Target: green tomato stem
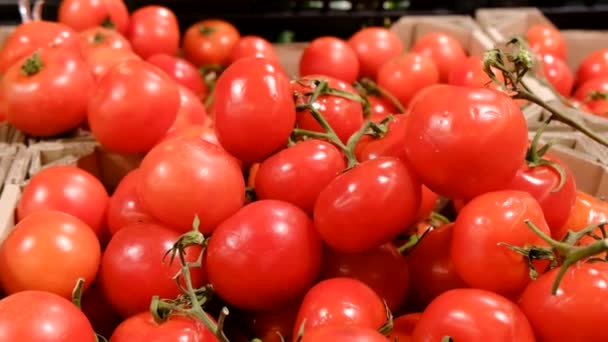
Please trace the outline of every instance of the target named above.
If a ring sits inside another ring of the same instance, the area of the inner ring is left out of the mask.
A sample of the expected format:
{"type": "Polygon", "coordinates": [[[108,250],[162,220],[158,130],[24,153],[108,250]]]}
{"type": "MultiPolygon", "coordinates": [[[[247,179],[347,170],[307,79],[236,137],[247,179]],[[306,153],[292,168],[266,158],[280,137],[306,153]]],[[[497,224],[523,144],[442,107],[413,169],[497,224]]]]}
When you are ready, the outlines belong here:
{"type": "Polygon", "coordinates": [[[80,309],[82,308],[82,297],[84,288],[85,280],[84,278],[78,278],[75,286],[72,292],[71,300],[72,298],[72,303],[80,309]]]}
{"type": "Polygon", "coordinates": [[[24,75],[28,76],[32,76],[38,73],[43,69],[44,65],[40,57],[39,51],[35,51],[29,58],[25,60],[21,67],[21,71],[24,75]]]}

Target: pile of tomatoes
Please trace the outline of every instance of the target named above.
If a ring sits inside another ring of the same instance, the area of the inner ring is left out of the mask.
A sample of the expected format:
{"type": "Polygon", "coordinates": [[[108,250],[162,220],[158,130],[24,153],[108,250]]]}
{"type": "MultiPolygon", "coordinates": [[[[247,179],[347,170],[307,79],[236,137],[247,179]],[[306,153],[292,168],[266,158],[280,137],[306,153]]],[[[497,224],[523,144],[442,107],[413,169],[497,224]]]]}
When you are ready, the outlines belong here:
{"type": "MultiPolygon", "coordinates": [[[[178,21],[169,9],[151,4],[129,14],[122,0],[63,0],[57,22],[34,20],[18,25],[0,52],[0,111],[9,123],[29,135],[50,139],[78,128],[89,130],[106,151],[143,157],[141,164],[126,174],[116,188],[109,188],[90,173],[75,166],[50,166],[30,178],[16,209],[16,225],[0,246],[0,341],[93,341],[104,336],[112,342],[164,341],[469,341],[607,341],[608,332],[600,326],[608,315],[608,266],[604,259],[607,248],[603,226],[608,217],[608,204],[577,189],[569,168],[535,140],[531,143],[519,104],[485,74],[481,58],[468,55],[459,41],[445,32],[428,33],[408,48],[393,31],[379,27],[362,28],[347,40],[320,36],[303,49],[298,76],[286,74],[272,44],[259,36],[242,36],[232,24],[218,19],[197,21],[180,36],[178,21]]],[[[564,57],[552,40],[530,33],[527,43],[543,56],[564,57]],[[557,55],[544,54],[545,49],[556,49],[557,55]]]]}

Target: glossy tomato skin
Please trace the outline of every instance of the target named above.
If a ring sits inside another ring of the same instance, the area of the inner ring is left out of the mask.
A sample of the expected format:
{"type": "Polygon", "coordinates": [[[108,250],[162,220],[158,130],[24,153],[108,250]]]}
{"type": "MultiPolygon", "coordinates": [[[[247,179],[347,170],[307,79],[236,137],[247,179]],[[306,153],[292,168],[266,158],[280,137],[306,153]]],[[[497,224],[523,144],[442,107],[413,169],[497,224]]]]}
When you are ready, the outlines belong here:
{"type": "Polygon", "coordinates": [[[57,210],[75,216],[85,223],[98,234],[102,231],[105,221],[106,210],[109,202],[109,196],[102,183],[91,174],[74,166],[54,166],[45,169],[33,176],[24,189],[17,207],[17,220],[20,221],[33,213],[43,210],[57,210]]]}
{"type": "Polygon", "coordinates": [[[177,55],[180,39],[180,32],[177,18],[173,12],[167,7],[155,5],[148,5],[139,8],[132,13],[127,34],[127,37],[131,43],[133,50],[141,57],[145,59],[152,55],[159,53],[163,53],[171,55],[177,55]]]}
{"type": "Polygon", "coordinates": [[[466,54],[460,42],[448,34],[440,32],[432,32],[425,35],[415,42],[411,49],[411,52],[417,53],[423,56],[430,57],[436,65],[439,72],[440,80],[443,82],[447,82],[451,71],[453,68],[463,62],[466,58],[466,54]]]}
{"type": "Polygon", "coordinates": [[[608,49],[600,49],[589,54],[581,63],[578,68],[576,72],[576,84],[580,85],[592,79],[605,76],[608,76],[608,49]]]}
{"type": "Polygon", "coordinates": [[[168,320],[160,324],[155,322],[153,317],[150,312],[146,311],[135,315],[122,322],[114,332],[109,341],[112,342],[171,342],[175,341],[186,342],[214,342],[218,340],[210,330],[200,321],[196,319],[178,315],[171,315],[168,320]]]}
{"type": "Polygon", "coordinates": [[[394,312],[398,309],[405,299],[407,294],[410,278],[408,270],[408,265],[405,259],[399,252],[394,245],[388,243],[360,253],[340,253],[327,249],[323,255],[323,263],[321,279],[326,279],[340,277],[348,277],[360,280],[371,288],[375,290],[378,295],[385,300],[390,310],[394,312]]]}
{"type": "Polygon", "coordinates": [[[92,342],[96,341],[95,333],[86,317],[76,306],[66,299],[51,293],[40,291],[23,291],[0,300],[0,335],[4,341],[29,341],[52,342],[75,341],[92,342]]]}
{"type": "Polygon", "coordinates": [[[138,168],[131,171],[123,177],[111,197],[109,201],[107,213],[107,224],[111,234],[115,234],[118,230],[135,223],[152,223],[157,221],[154,217],[150,215],[144,207],[137,191],[137,187],[140,180],[141,170],[138,168]]]}
{"type": "Polygon", "coordinates": [[[346,41],[335,37],[327,36],[317,38],[311,42],[304,50],[300,59],[299,66],[299,71],[300,75],[322,75],[329,76],[348,83],[352,83],[357,80],[359,73],[359,61],[356,53],[346,41]]]}
{"type": "Polygon", "coordinates": [[[5,292],[9,294],[26,290],[36,290],[52,292],[65,298],[71,298],[72,291],[79,277],[83,277],[85,281],[85,291],[96,277],[101,257],[100,243],[93,230],[80,220],[68,214],[51,210],[44,210],[32,214],[18,223],[0,247],[0,282],[5,292]]]}
{"type": "Polygon", "coordinates": [[[372,95],[368,95],[367,98],[370,104],[371,110],[369,119],[374,122],[378,123],[388,116],[390,114],[397,114],[400,112],[395,105],[389,100],[383,97],[372,95]]]}
{"type": "Polygon", "coordinates": [[[574,206],[566,223],[564,226],[567,230],[579,231],[592,224],[608,221],[608,203],[589,194],[582,191],[578,190],[576,194],[576,198],[574,206]]]}
{"type": "Polygon", "coordinates": [[[374,329],[355,326],[350,326],[347,325],[343,326],[324,326],[307,330],[302,337],[301,342],[348,342],[352,341],[363,342],[385,342],[389,341],[386,337],[374,329]]]}
{"type": "Polygon", "coordinates": [[[256,193],[259,199],[274,199],[286,201],[297,206],[311,216],[315,202],[319,194],[327,184],[347,167],[342,153],[333,145],[324,141],[312,139],[300,142],[293,146],[281,151],[262,162],[257,172],[255,182],[256,193]]]}
{"type": "Polygon", "coordinates": [[[87,64],[92,72],[94,77],[97,82],[114,66],[124,61],[131,60],[141,61],[141,58],[131,50],[123,49],[115,49],[111,47],[98,47],[88,52],[85,57],[87,64]]]}
{"type": "Polygon", "coordinates": [[[422,189],[421,204],[419,208],[417,216],[418,220],[423,220],[428,219],[430,215],[436,207],[439,199],[439,196],[424,185],[422,185],[422,189]]]}
{"type": "Polygon", "coordinates": [[[375,79],[378,71],[381,66],[390,59],[399,55],[404,51],[404,47],[399,37],[393,32],[387,29],[380,27],[368,27],[358,31],[348,39],[348,43],[355,52],[359,60],[360,70],[360,76],[375,79]]]}
{"type": "Polygon", "coordinates": [[[322,326],[343,326],[348,325],[374,329],[378,329],[385,324],[387,318],[386,309],[382,300],[371,288],[358,280],[350,278],[332,278],[319,282],[306,293],[299,310],[294,327],[294,342],[301,327],[304,326],[305,331],[322,326]]]}
{"type": "MultiPolygon", "coordinates": [[[[152,297],[157,295],[161,298],[174,298],[181,293],[173,277],[180,270],[179,260],[169,265],[169,258],[164,258],[165,254],[180,237],[180,233],[158,224],[150,223],[136,223],[123,228],[113,235],[103,255],[100,274],[100,282],[104,295],[115,311],[125,319],[149,309],[152,297]]],[[[205,282],[205,276],[202,268],[191,268],[192,281],[195,288],[202,286],[205,282]]],[[[196,261],[200,253],[200,249],[190,248],[187,252],[186,260],[192,262],[196,261]]]]}
{"type": "Polygon", "coordinates": [[[180,129],[194,125],[201,126],[209,125],[211,120],[207,114],[207,112],[203,103],[199,97],[189,89],[181,85],[179,86],[180,102],[180,106],[176,118],[171,127],[167,130],[166,135],[168,135],[180,129]]]}
{"type": "Polygon", "coordinates": [[[445,336],[450,336],[455,341],[480,342],[484,341],[509,342],[513,341],[530,342],[535,342],[534,332],[529,322],[521,310],[513,303],[504,297],[488,291],[475,289],[456,289],[447,292],[436,298],[423,313],[413,333],[412,341],[416,342],[439,341],[445,336]]]}
{"type": "Polygon", "coordinates": [[[561,282],[558,291],[555,295],[551,295],[551,289],[559,269],[554,269],[540,277],[529,285],[521,297],[520,306],[530,321],[539,341],[553,341],[557,342],[576,341],[604,341],[608,339],[608,333],[603,329],[597,329],[605,319],[608,308],[608,289],[605,285],[608,281],[608,264],[600,262],[596,263],[579,263],[569,268],[561,282]]]}
{"type": "Polygon", "coordinates": [[[36,136],[51,136],[66,132],[79,126],[85,120],[88,100],[94,90],[95,82],[85,62],[78,53],[60,48],[49,47],[38,50],[35,54],[29,55],[19,60],[8,69],[2,78],[0,85],[7,121],[20,130],[28,134],[36,136]],[[22,71],[22,66],[34,60],[29,58],[38,58],[42,64],[40,69],[29,75],[22,71]],[[53,94],[51,102],[48,98],[49,94],[53,94]]]}
{"type": "Polygon", "coordinates": [[[567,56],[567,48],[565,40],[559,31],[553,27],[546,24],[538,24],[530,27],[526,33],[526,38],[530,48],[541,56],[548,54],[560,59],[565,60],[567,56]]]}
{"type": "MultiPolygon", "coordinates": [[[[456,271],[465,282],[472,287],[492,291],[511,298],[520,294],[531,280],[528,263],[523,256],[505,246],[499,246],[502,242],[516,247],[537,246],[545,246],[546,242],[530,229],[524,221],[529,220],[539,228],[544,234],[550,234],[542,209],[536,200],[528,192],[507,190],[486,193],[477,197],[466,204],[459,214],[454,224],[451,248],[451,255],[456,271]]],[[[543,273],[546,262],[534,262],[538,273],[543,273]]]]}
{"type": "Polygon", "coordinates": [[[377,75],[377,84],[382,88],[390,93],[398,99],[402,106],[407,107],[410,101],[416,93],[428,86],[439,83],[439,70],[431,57],[415,53],[409,53],[394,58],[388,61],[381,66],[377,75]]]}
{"type": "Polygon", "coordinates": [[[229,62],[230,64],[240,59],[251,57],[258,57],[263,58],[276,63],[280,62],[278,56],[272,44],[267,40],[261,37],[252,35],[247,36],[243,36],[236,42],[231,50],[229,57],[229,62]]]}
{"type": "MultiPolygon", "coordinates": [[[[348,140],[354,133],[360,129],[364,122],[362,104],[358,101],[335,95],[326,94],[319,96],[313,105],[318,112],[323,116],[335,132],[342,142],[346,144],[348,140]]],[[[343,81],[327,76],[317,75],[308,75],[299,80],[300,83],[293,83],[293,87],[295,95],[309,93],[315,90],[315,85],[312,80],[326,80],[329,87],[354,94],[358,92],[349,84],[343,81]]],[[[325,132],[321,126],[313,116],[308,109],[297,113],[297,124],[299,128],[309,130],[320,132],[325,132]]],[[[308,97],[302,96],[298,101],[308,101],[308,97]]]]}
{"type": "Polygon", "coordinates": [[[407,342],[412,342],[412,335],[415,327],[421,317],[421,313],[411,313],[395,318],[393,322],[393,329],[388,337],[390,341],[407,342]]]}
{"type": "Polygon", "coordinates": [[[362,163],[331,181],[319,195],[314,208],[314,223],[322,239],[328,246],[337,251],[347,253],[361,252],[390,241],[398,235],[409,223],[413,222],[420,204],[421,192],[421,187],[414,173],[399,159],[391,157],[381,157],[362,163]],[[371,216],[370,213],[379,213],[371,216]]]}
{"type": "Polygon", "coordinates": [[[121,34],[115,30],[103,27],[93,27],[86,30],[79,32],[81,50],[85,58],[86,59],[89,54],[99,48],[108,48],[132,51],[129,41],[121,34]]]}
{"type": "Polygon", "coordinates": [[[8,68],[21,59],[31,54],[37,49],[52,46],[64,48],[73,52],[77,52],[79,48],[79,42],[78,35],[74,30],[67,26],[62,24],[48,21],[30,21],[30,22],[19,24],[6,40],[0,52],[0,74],[4,74],[8,68]]]}
{"type": "MultiPolygon", "coordinates": [[[[460,86],[478,87],[476,88],[488,87],[498,89],[498,85],[494,84],[490,77],[485,72],[483,68],[483,61],[480,57],[474,56],[470,56],[460,62],[460,64],[453,67],[450,72],[447,83],[451,85],[460,86]]],[[[502,75],[498,72],[494,72],[497,78],[502,81],[502,75]]]]}
{"type": "Polygon", "coordinates": [[[186,31],[183,38],[182,47],[184,58],[197,66],[201,66],[215,64],[224,66],[229,64],[232,50],[240,38],[240,33],[233,25],[226,21],[217,19],[206,19],[198,22],[190,26],[186,31]]]}
{"type": "Polygon", "coordinates": [[[570,97],[574,84],[574,75],[566,63],[566,62],[549,54],[546,54],[542,56],[543,73],[548,82],[553,86],[556,91],[565,97],[570,97]]]}
{"type": "Polygon", "coordinates": [[[244,205],[245,182],[239,166],[223,149],[196,136],[192,137],[185,136],[165,141],[150,151],[143,160],[140,167],[140,182],[138,186],[138,192],[145,208],[156,218],[181,232],[187,232],[191,230],[194,217],[198,215],[200,222],[199,230],[208,236],[221,223],[240,209],[244,205]]]}
{"type": "Polygon", "coordinates": [[[580,85],[577,89],[574,95],[575,99],[585,102],[587,106],[592,112],[596,114],[605,116],[608,111],[607,101],[602,99],[594,100],[590,100],[589,97],[590,93],[595,92],[608,92],[608,75],[604,76],[601,76],[590,80],[580,85]]]}
{"type": "Polygon", "coordinates": [[[62,0],[59,7],[58,16],[58,21],[63,24],[72,28],[77,31],[81,31],[103,25],[108,25],[122,34],[126,34],[129,23],[129,15],[128,10],[123,0],[62,0]]]}
{"type": "Polygon", "coordinates": [[[560,241],[566,234],[567,230],[564,226],[568,219],[576,201],[576,186],[574,178],[568,166],[554,157],[546,155],[544,158],[553,161],[562,167],[566,174],[565,184],[557,191],[555,191],[560,181],[560,175],[554,168],[544,165],[530,168],[524,163],[510,183],[505,189],[526,191],[532,195],[540,204],[544,214],[545,219],[551,231],[552,236],[560,241]]]}
{"type": "Polygon", "coordinates": [[[186,87],[196,94],[198,97],[203,98],[207,95],[208,90],[198,69],[192,64],[184,59],[172,55],[160,53],[149,56],[146,60],[150,63],[155,65],[164,71],[175,81],[181,85],[186,87]]]}
{"type": "Polygon", "coordinates": [[[404,142],[405,127],[407,122],[405,116],[395,116],[388,125],[388,131],[382,138],[373,138],[372,136],[366,135],[361,138],[355,149],[355,154],[358,160],[362,162],[384,156],[387,157],[394,157],[398,158],[402,161],[407,163],[407,157],[404,142]]]}
{"type": "Polygon", "coordinates": [[[220,144],[232,155],[241,160],[248,162],[257,162],[263,160],[278,150],[285,146],[295,124],[296,118],[295,106],[288,78],[277,65],[262,58],[245,58],[234,63],[225,70],[219,78],[216,85],[214,95],[214,110],[215,128],[220,144]]]}
{"type": "Polygon", "coordinates": [[[471,198],[482,193],[501,188],[513,178],[524,159],[528,144],[526,123],[521,111],[510,98],[495,90],[445,85],[438,85],[427,88],[418,95],[410,110],[407,120],[404,140],[408,159],[423,183],[435,193],[452,198],[471,198]]]}
{"type": "Polygon", "coordinates": [[[165,134],[175,120],[180,104],[180,97],[178,85],[159,69],[143,61],[127,60],[112,67],[102,78],[88,105],[88,120],[91,131],[103,146],[118,153],[135,153],[146,152],[156,144],[165,134]]]}
{"type": "Polygon", "coordinates": [[[215,230],[206,250],[206,267],[209,280],[217,294],[227,302],[239,308],[249,310],[274,310],[299,298],[313,285],[319,274],[321,263],[321,242],[310,218],[299,208],[289,203],[275,200],[262,200],[251,203],[226,220],[215,230]],[[242,258],[241,255],[256,255],[256,258],[242,258]],[[267,279],[263,283],[258,279],[267,279]],[[237,243],[234,237],[239,237],[237,243]]]}

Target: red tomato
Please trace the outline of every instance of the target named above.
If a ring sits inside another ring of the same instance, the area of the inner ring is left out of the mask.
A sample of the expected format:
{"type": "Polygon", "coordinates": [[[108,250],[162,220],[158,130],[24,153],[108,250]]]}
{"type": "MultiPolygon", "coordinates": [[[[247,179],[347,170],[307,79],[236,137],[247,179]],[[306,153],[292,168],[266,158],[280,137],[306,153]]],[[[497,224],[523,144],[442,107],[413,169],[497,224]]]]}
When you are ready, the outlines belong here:
{"type": "Polygon", "coordinates": [[[410,279],[407,262],[391,242],[360,253],[343,253],[335,252],[329,249],[324,252],[324,256],[321,279],[326,279],[340,277],[347,277],[356,279],[361,281],[376,291],[379,296],[385,300],[388,306],[391,311],[396,311],[405,300],[409,284],[410,279]]]}
{"type": "Polygon", "coordinates": [[[376,330],[383,326],[387,319],[386,309],[382,300],[375,291],[360,281],[352,278],[333,278],[321,281],[311,288],[306,294],[300,307],[294,327],[294,341],[303,325],[305,333],[316,327],[327,326],[354,326],[376,330]]]}
{"type": "Polygon", "coordinates": [[[555,191],[560,181],[560,174],[552,167],[545,165],[530,168],[524,163],[508,186],[504,189],[526,191],[532,195],[540,204],[546,221],[554,238],[561,240],[566,234],[568,230],[564,226],[568,219],[576,201],[576,186],[574,178],[568,166],[554,157],[547,156],[543,157],[560,165],[566,173],[566,178],[564,184],[559,191],[555,191]]]}
{"type": "Polygon", "coordinates": [[[171,315],[168,320],[160,324],[156,323],[150,312],[146,311],[131,317],[121,323],[110,338],[109,342],[172,342],[176,341],[183,342],[214,342],[219,340],[200,320],[179,315],[171,315]]]}
{"type": "Polygon", "coordinates": [[[122,322],[122,318],[118,315],[107,301],[98,282],[92,284],[90,288],[86,291],[82,297],[82,310],[90,321],[95,331],[102,336],[110,336],[117,326],[122,322]]]}
{"type": "Polygon", "coordinates": [[[311,216],[315,202],[320,192],[340,173],[347,167],[340,150],[330,143],[314,139],[300,142],[293,146],[281,151],[262,162],[255,178],[256,192],[259,199],[276,199],[291,203],[297,206],[311,216]]]}
{"type": "Polygon", "coordinates": [[[32,214],[18,223],[0,247],[0,283],[7,294],[28,290],[36,290],[52,292],[65,298],[70,298],[77,281],[81,277],[85,279],[85,290],[95,278],[99,267],[101,253],[99,241],[94,232],[85,223],[71,215],[56,211],[44,210],[32,214]]]}
{"type": "Polygon", "coordinates": [[[355,52],[359,60],[360,70],[360,76],[365,77],[375,78],[381,66],[390,59],[399,55],[405,50],[402,42],[398,35],[387,29],[380,27],[368,27],[357,31],[354,35],[349,38],[348,43],[355,52]]]}
{"type": "Polygon", "coordinates": [[[576,231],[579,231],[592,224],[608,221],[608,203],[581,191],[577,191],[576,196],[575,204],[569,216],[567,223],[565,224],[565,228],[576,231]]]}
{"type": "Polygon", "coordinates": [[[102,27],[93,27],[79,33],[81,50],[86,59],[90,53],[98,49],[103,48],[121,49],[122,50],[132,51],[129,41],[121,34],[114,30],[102,27]]]}
{"type": "Polygon", "coordinates": [[[156,144],[165,134],[175,120],[180,104],[180,96],[177,84],[159,69],[143,61],[127,60],[114,66],[102,77],[96,90],[89,102],[88,111],[88,121],[92,133],[103,146],[118,153],[131,153],[146,152],[156,144]]]}
{"type": "Polygon", "coordinates": [[[412,340],[416,342],[424,342],[439,341],[447,335],[455,341],[480,342],[485,341],[508,342],[516,341],[521,342],[535,342],[534,333],[529,321],[518,307],[507,299],[494,293],[477,289],[455,289],[442,294],[433,301],[423,313],[413,332],[412,340]]]}
{"type": "Polygon", "coordinates": [[[278,310],[270,311],[258,311],[250,314],[251,324],[251,329],[255,335],[264,342],[282,342],[290,340],[293,328],[300,304],[300,301],[297,301],[292,304],[287,305],[278,310]]]}
{"type": "Polygon", "coordinates": [[[0,50],[0,74],[4,74],[8,68],[21,59],[35,52],[37,49],[52,46],[75,52],[79,50],[79,41],[77,33],[69,27],[58,23],[46,21],[30,21],[30,22],[19,24],[9,36],[0,50]]]}
{"type": "Polygon", "coordinates": [[[362,163],[331,181],[319,195],[314,208],[314,223],[324,242],[333,249],[340,252],[351,253],[361,252],[390,241],[398,235],[408,224],[413,222],[420,204],[421,187],[415,176],[402,161],[392,157],[380,157],[362,163]],[[370,215],[370,213],[379,213],[383,215],[370,215]]]}
{"type": "Polygon", "coordinates": [[[325,36],[327,37],[320,37],[312,41],[304,50],[299,62],[299,71],[300,75],[322,75],[331,77],[351,84],[357,80],[359,73],[359,61],[356,53],[346,41],[335,37],[325,36]]]}
{"type": "Polygon", "coordinates": [[[543,67],[542,72],[544,76],[554,89],[563,96],[566,97],[570,96],[574,85],[574,76],[568,65],[563,60],[548,54],[542,55],[542,63],[543,67]]]}
{"type": "Polygon", "coordinates": [[[96,335],[86,317],[77,307],[67,300],[51,293],[39,291],[23,291],[0,300],[0,335],[4,341],[29,341],[52,342],[79,341],[96,341],[96,335]]]}
{"type": "Polygon", "coordinates": [[[275,200],[262,200],[251,203],[226,220],[215,230],[206,250],[206,267],[209,280],[217,294],[225,301],[239,308],[249,310],[271,310],[276,309],[299,298],[313,285],[319,274],[321,263],[321,242],[310,218],[299,208],[289,203],[275,200]],[[255,255],[255,258],[243,258],[242,255],[255,255]],[[267,279],[263,283],[258,279],[267,279]]]}
{"type": "Polygon", "coordinates": [[[99,82],[102,77],[114,66],[124,61],[131,60],[141,61],[141,58],[131,50],[123,49],[117,49],[106,47],[99,47],[87,53],[86,61],[95,79],[99,82]]]}
{"type": "MultiPolygon", "coordinates": [[[[336,95],[322,95],[317,98],[313,105],[315,109],[321,113],[343,143],[347,143],[348,139],[357,131],[360,129],[364,122],[362,104],[358,101],[349,99],[336,95]]],[[[298,82],[293,84],[295,94],[305,94],[313,91],[315,87],[313,80],[318,79],[322,79],[327,81],[330,88],[338,89],[353,94],[357,94],[356,90],[349,84],[345,82],[328,76],[316,75],[302,77],[298,82]]],[[[320,132],[326,132],[308,110],[298,112],[297,121],[298,128],[320,132]]],[[[300,101],[308,101],[308,97],[302,96],[300,101]]]]}
{"type": "Polygon", "coordinates": [[[174,80],[181,85],[186,87],[193,92],[200,98],[203,98],[207,96],[209,90],[197,68],[189,62],[181,58],[166,54],[161,53],[149,56],[146,60],[150,63],[155,65],[164,71],[174,80]]]}
{"type": "Polygon", "coordinates": [[[307,330],[302,337],[301,342],[349,342],[353,341],[362,342],[385,342],[389,341],[384,335],[380,334],[377,330],[369,328],[345,325],[346,326],[324,326],[307,330]]]}
{"type": "Polygon", "coordinates": [[[162,53],[172,55],[177,55],[179,49],[180,35],[178,20],[174,13],[167,7],[155,5],[147,5],[136,10],[132,13],[127,34],[127,37],[131,43],[134,51],[141,57],[145,59],[155,54],[162,53]]]}
{"type": "Polygon", "coordinates": [[[453,198],[472,198],[479,194],[503,187],[513,178],[525,157],[528,144],[526,121],[519,107],[507,96],[494,90],[452,86],[448,85],[437,85],[428,88],[419,94],[413,103],[407,119],[404,141],[408,158],[423,184],[437,194],[453,198]]]}
{"type": "Polygon", "coordinates": [[[426,187],[427,186],[422,185],[422,191],[421,204],[419,208],[417,216],[418,220],[424,220],[428,218],[437,205],[437,203],[439,196],[435,193],[426,187]]]}
{"type": "Polygon", "coordinates": [[[553,27],[547,24],[538,24],[530,27],[526,33],[526,38],[530,48],[541,56],[548,54],[560,59],[565,60],[567,55],[567,48],[565,40],[559,31],[553,27]]]}
{"type": "Polygon", "coordinates": [[[153,223],[158,220],[152,217],[144,207],[137,191],[137,186],[141,178],[141,173],[140,169],[134,169],[124,176],[113,193],[110,199],[107,212],[107,224],[111,234],[115,234],[118,230],[135,223],[153,223]]]}
{"type": "Polygon", "coordinates": [[[109,200],[109,196],[102,183],[91,174],[74,166],[54,166],[45,169],[34,175],[24,189],[17,207],[17,220],[20,221],[33,213],[43,210],[57,210],[74,216],[84,222],[98,234],[104,229],[106,211],[109,200]]]}
{"type": "Polygon", "coordinates": [[[217,226],[240,209],[244,205],[245,185],[241,170],[232,157],[221,148],[198,137],[185,136],[165,141],[151,150],[142,161],[138,191],[145,207],[155,217],[179,231],[186,232],[191,230],[193,221],[197,214],[200,219],[200,231],[207,235],[214,231],[217,226]]]}
{"type": "MultiPolygon", "coordinates": [[[[474,87],[478,88],[487,87],[494,89],[499,89],[499,86],[493,82],[484,70],[484,62],[480,57],[474,56],[469,56],[458,64],[452,67],[448,79],[447,83],[451,85],[460,86],[474,87]]],[[[496,77],[501,81],[503,81],[503,76],[498,70],[494,70],[496,77]]]]}
{"type": "Polygon", "coordinates": [[[233,25],[226,21],[217,19],[208,19],[197,22],[189,27],[184,34],[182,45],[183,54],[185,59],[198,66],[214,64],[221,65],[228,65],[231,61],[230,57],[232,50],[240,39],[240,33],[233,25]]]}
{"type": "MultiPolygon", "coordinates": [[[[546,246],[546,242],[526,225],[525,220],[529,220],[545,233],[551,234],[539,204],[529,193],[521,191],[497,191],[483,194],[468,202],[460,212],[454,224],[451,246],[451,257],[458,274],[469,286],[492,291],[511,298],[520,294],[531,280],[529,273],[528,261],[521,255],[507,247],[499,245],[503,243],[523,248],[529,246],[546,246]]],[[[543,273],[547,263],[543,261],[534,263],[539,274],[543,273]]]]}
{"type": "Polygon", "coordinates": [[[443,82],[447,82],[452,69],[462,63],[466,58],[466,54],[460,42],[455,38],[448,34],[440,32],[431,32],[418,39],[412,47],[411,52],[417,53],[432,59],[437,67],[439,72],[440,80],[443,82]]]}
{"type": "Polygon", "coordinates": [[[529,285],[521,297],[520,306],[530,321],[539,341],[553,341],[557,342],[576,341],[608,341],[608,332],[604,329],[597,329],[608,313],[608,264],[599,262],[597,263],[580,263],[570,267],[561,282],[556,294],[552,295],[551,290],[559,269],[555,269],[541,276],[529,285]]]}
{"type": "Polygon", "coordinates": [[[229,57],[229,65],[240,59],[251,57],[257,57],[264,58],[273,62],[278,63],[279,59],[274,48],[270,42],[263,38],[258,36],[248,35],[250,36],[243,36],[236,42],[231,50],[229,57]]]}
{"type": "Polygon", "coordinates": [[[592,79],[601,77],[608,76],[608,49],[600,49],[590,54],[582,61],[577,70],[576,77],[576,84],[581,85],[588,81],[592,79]]]}
{"type": "Polygon", "coordinates": [[[66,132],[79,126],[85,119],[88,100],[94,90],[95,81],[84,60],[77,54],[67,50],[49,47],[41,49],[31,55],[25,57],[14,64],[7,70],[0,82],[0,91],[4,100],[7,121],[18,129],[28,134],[36,136],[51,136],[66,132]],[[49,100],[49,94],[52,94],[52,101],[49,100]]]}
{"type": "Polygon", "coordinates": [[[390,114],[397,114],[400,112],[395,105],[391,101],[384,97],[371,95],[367,95],[367,99],[370,104],[371,111],[369,119],[374,122],[378,123],[388,116],[390,114]]]}
{"type": "Polygon", "coordinates": [[[439,83],[439,71],[432,58],[415,53],[408,53],[392,59],[383,64],[378,71],[377,78],[377,82],[379,86],[390,93],[398,99],[402,106],[406,107],[415,94],[426,87],[434,84],[439,83]]]}
{"type": "Polygon", "coordinates": [[[180,107],[173,125],[169,128],[166,134],[171,134],[176,131],[188,126],[195,125],[206,126],[211,119],[208,116],[204,105],[199,97],[189,89],[181,85],[179,86],[180,100],[180,107]]]}
{"type": "MultiPolygon", "coordinates": [[[[100,274],[100,282],[104,295],[112,306],[123,318],[127,318],[149,309],[151,298],[157,294],[161,298],[174,298],[181,293],[173,277],[180,269],[179,259],[175,260],[173,264],[169,264],[169,258],[164,258],[165,254],[180,237],[180,233],[157,224],[151,223],[136,223],[123,228],[113,235],[103,255],[100,274]]],[[[204,272],[202,268],[191,268],[192,282],[195,288],[202,286],[205,282],[204,272]]],[[[186,260],[192,262],[196,261],[200,253],[200,248],[188,248],[186,260]]]]}
{"type": "Polygon", "coordinates": [[[406,116],[395,116],[388,125],[388,132],[381,138],[373,138],[372,136],[366,135],[362,137],[356,147],[355,152],[357,159],[362,162],[384,156],[389,157],[394,157],[398,158],[402,161],[407,163],[407,157],[405,152],[404,139],[406,120],[406,116]]]}
{"type": "Polygon", "coordinates": [[[593,100],[589,98],[592,92],[597,92],[608,93],[608,75],[592,79],[579,86],[576,91],[574,95],[575,99],[585,102],[588,108],[595,114],[602,115],[606,116],[608,112],[608,101],[603,99],[593,100]]]}
{"type": "Polygon", "coordinates": [[[296,116],[294,101],[288,79],[281,69],[271,62],[261,58],[246,58],[238,61],[229,66],[221,75],[217,81],[214,93],[215,111],[214,115],[216,132],[220,143],[230,154],[241,160],[248,162],[256,162],[261,161],[285,146],[295,124],[296,116]]]}
{"type": "Polygon", "coordinates": [[[451,244],[453,232],[453,224],[447,224],[428,232],[420,241],[406,258],[411,275],[412,274],[408,299],[409,304],[415,309],[423,309],[433,300],[442,293],[453,289],[468,287],[456,272],[455,268],[451,255],[451,244]]]}
{"type": "Polygon", "coordinates": [[[126,34],[129,23],[129,15],[127,7],[122,0],[62,0],[59,6],[58,15],[58,21],[72,28],[77,31],[82,31],[99,26],[102,26],[116,30],[122,34],[126,34]]]}
{"type": "Polygon", "coordinates": [[[393,329],[388,337],[390,341],[405,342],[412,342],[412,334],[414,329],[421,317],[421,313],[411,313],[413,314],[408,314],[395,318],[393,322],[393,329]]]}

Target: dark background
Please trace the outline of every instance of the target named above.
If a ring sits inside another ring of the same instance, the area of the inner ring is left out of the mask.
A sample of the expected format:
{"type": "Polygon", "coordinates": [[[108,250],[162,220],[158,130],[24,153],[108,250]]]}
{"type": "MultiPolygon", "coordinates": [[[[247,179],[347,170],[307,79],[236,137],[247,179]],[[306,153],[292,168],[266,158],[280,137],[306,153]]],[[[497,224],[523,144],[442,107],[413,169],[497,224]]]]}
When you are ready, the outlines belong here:
{"type": "MultiPolygon", "coordinates": [[[[473,15],[476,8],[487,7],[506,7],[529,6],[539,7],[558,27],[566,29],[608,29],[608,0],[585,0],[577,1],[557,0],[547,1],[501,0],[420,0],[398,1],[364,0],[321,0],[315,1],[287,0],[124,0],[131,10],[151,3],[167,6],[175,12],[183,29],[198,20],[211,17],[223,18],[235,24],[243,34],[256,34],[275,42],[284,30],[292,31],[297,41],[306,41],[318,36],[331,34],[345,38],[364,25],[382,25],[388,20],[394,20],[402,16],[417,14],[466,14],[473,15]]],[[[0,0],[0,20],[3,24],[16,23],[19,19],[16,0],[0,0]]],[[[55,19],[60,0],[46,0],[44,19],[55,19]]]]}

